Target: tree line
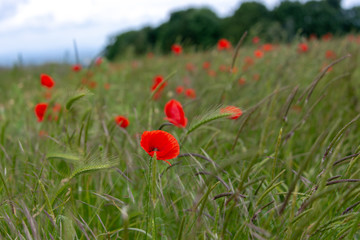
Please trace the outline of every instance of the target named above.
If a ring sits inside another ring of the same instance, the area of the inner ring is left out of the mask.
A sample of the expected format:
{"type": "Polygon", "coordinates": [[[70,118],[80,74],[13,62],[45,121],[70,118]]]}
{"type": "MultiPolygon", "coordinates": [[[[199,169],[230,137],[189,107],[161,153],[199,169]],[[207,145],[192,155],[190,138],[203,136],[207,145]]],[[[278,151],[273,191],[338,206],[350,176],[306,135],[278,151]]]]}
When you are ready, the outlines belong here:
{"type": "Polygon", "coordinates": [[[272,10],[267,9],[261,2],[243,2],[231,17],[220,18],[211,10],[207,8],[192,8],[180,11],[172,12],[168,21],[157,27],[150,27],[148,26],[136,31],[128,31],[112,37],[104,50],[104,56],[111,60],[113,60],[129,54],[141,55],[151,51],[161,53],[166,53],[170,51],[172,44],[179,43],[186,47],[191,47],[197,50],[205,50],[214,46],[220,38],[226,38],[234,44],[238,41],[244,32],[248,31],[248,36],[247,41],[251,41],[251,37],[257,36],[265,42],[289,42],[300,35],[306,37],[313,36],[320,37],[326,34],[342,35],[352,32],[358,32],[360,29],[360,5],[349,9],[343,9],[341,6],[341,0],[323,0],[321,1],[310,1],[303,3],[296,1],[283,1],[276,7],[272,10]]]}

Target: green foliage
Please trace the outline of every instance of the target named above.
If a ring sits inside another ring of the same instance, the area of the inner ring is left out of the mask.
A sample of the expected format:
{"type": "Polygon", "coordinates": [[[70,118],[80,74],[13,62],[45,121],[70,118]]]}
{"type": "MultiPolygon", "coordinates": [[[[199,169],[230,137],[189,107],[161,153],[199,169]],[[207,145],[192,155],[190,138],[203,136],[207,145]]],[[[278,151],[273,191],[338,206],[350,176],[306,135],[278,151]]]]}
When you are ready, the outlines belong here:
{"type": "Polygon", "coordinates": [[[252,26],[261,21],[265,22],[269,20],[269,12],[266,7],[262,4],[258,2],[245,2],[240,5],[239,9],[236,10],[233,16],[224,19],[222,23],[222,30],[223,28],[222,36],[226,37],[236,43],[241,37],[244,32],[250,30],[252,26]]]}
{"type": "Polygon", "coordinates": [[[220,35],[220,19],[216,15],[216,14],[209,9],[205,8],[199,9],[190,9],[176,12],[172,13],[168,22],[160,26],[158,32],[158,40],[161,44],[161,50],[164,52],[169,52],[171,48],[171,45],[177,42],[181,42],[185,43],[189,45],[201,46],[203,48],[207,48],[215,44],[220,35]]]}

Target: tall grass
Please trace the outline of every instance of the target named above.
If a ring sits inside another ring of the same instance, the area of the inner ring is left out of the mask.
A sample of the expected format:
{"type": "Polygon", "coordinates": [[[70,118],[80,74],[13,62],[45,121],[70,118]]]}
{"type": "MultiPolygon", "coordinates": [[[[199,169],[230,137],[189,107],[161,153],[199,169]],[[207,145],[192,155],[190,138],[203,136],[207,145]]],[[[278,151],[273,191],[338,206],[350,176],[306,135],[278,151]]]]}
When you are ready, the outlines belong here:
{"type": "Polygon", "coordinates": [[[0,175],[1,200],[0,238],[10,239],[359,239],[360,176],[359,163],[360,154],[359,127],[359,44],[343,39],[334,39],[330,41],[309,41],[309,52],[299,54],[296,43],[277,46],[247,69],[243,69],[245,56],[252,56],[256,46],[241,46],[236,53],[213,50],[202,53],[187,53],[180,56],[156,56],[152,59],[143,58],[114,63],[105,62],[101,65],[76,73],[69,66],[53,65],[38,67],[18,67],[0,72],[0,175]],[[161,127],[175,136],[181,144],[179,157],[171,161],[171,166],[161,161],[154,163],[139,145],[141,133],[161,127]],[[190,124],[184,129],[164,124],[163,106],[171,97],[181,101],[190,124]],[[56,121],[37,122],[33,109],[37,102],[60,103],[63,107],[56,121]],[[166,75],[168,84],[160,100],[154,101],[150,89],[153,77],[159,74],[166,75]],[[41,87],[39,81],[40,72],[52,75],[56,83],[50,101],[43,98],[46,90],[41,87]],[[239,106],[244,114],[236,120],[228,120],[228,114],[219,113],[219,108],[229,105],[239,106]],[[197,96],[194,100],[174,92],[177,85],[195,89],[197,96]],[[114,116],[120,114],[129,117],[130,125],[125,130],[115,125],[114,116]],[[216,76],[211,76],[202,67],[203,61],[210,61],[216,76]],[[334,50],[339,60],[326,60],[325,50],[334,50]],[[232,65],[239,71],[219,71],[220,65],[232,65]],[[96,81],[96,88],[87,89],[81,82],[96,81]],[[187,72],[185,65],[192,62],[196,69],[187,72]],[[245,78],[246,84],[238,84],[238,78],[245,78]],[[104,84],[111,84],[109,89],[104,89],[104,84]],[[254,79],[254,74],[259,74],[259,79],[254,79]]]}

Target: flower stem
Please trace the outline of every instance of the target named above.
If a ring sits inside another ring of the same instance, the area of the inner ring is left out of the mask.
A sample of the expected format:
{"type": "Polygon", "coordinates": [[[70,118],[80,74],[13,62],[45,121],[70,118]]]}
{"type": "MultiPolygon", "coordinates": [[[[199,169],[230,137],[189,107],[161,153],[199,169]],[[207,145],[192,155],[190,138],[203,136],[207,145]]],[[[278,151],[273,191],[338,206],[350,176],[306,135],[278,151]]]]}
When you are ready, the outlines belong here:
{"type": "Polygon", "coordinates": [[[152,174],[151,189],[151,192],[152,200],[154,208],[155,208],[156,200],[156,167],[157,163],[156,156],[156,152],[154,156],[155,157],[153,157],[151,166],[152,166],[151,170],[152,174]]]}
{"type": "Polygon", "coordinates": [[[156,224],[155,220],[156,216],[155,212],[156,206],[156,166],[157,164],[156,151],[151,161],[151,172],[152,178],[150,187],[152,203],[152,217],[153,215],[152,224],[152,235],[153,239],[156,239],[156,224]]]}

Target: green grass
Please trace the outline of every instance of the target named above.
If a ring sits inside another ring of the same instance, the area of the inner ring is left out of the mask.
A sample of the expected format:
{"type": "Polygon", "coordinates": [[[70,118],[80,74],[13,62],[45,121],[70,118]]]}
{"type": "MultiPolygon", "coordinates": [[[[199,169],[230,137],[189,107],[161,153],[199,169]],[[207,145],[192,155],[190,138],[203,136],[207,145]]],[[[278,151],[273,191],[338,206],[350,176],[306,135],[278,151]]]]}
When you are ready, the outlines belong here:
{"type": "Polygon", "coordinates": [[[143,58],[115,63],[107,63],[76,73],[67,65],[50,65],[38,67],[20,67],[0,71],[0,238],[11,239],[253,239],[360,239],[360,184],[359,156],[360,149],[359,130],[360,92],[359,44],[343,39],[334,39],[326,42],[314,41],[309,43],[309,53],[298,54],[296,43],[278,46],[246,70],[242,70],[245,56],[253,56],[254,46],[241,46],[235,66],[239,69],[236,73],[220,72],[219,65],[232,65],[233,52],[219,52],[215,49],[204,53],[187,53],[180,56],[156,56],[152,59],[143,58]],[[172,166],[162,161],[156,161],[156,172],[151,173],[152,160],[140,146],[141,132],[155,130],[165,122],[163,108],[172,97],[181,102],[189,122],[185,130],[164,124],[163,129],[176,137],[180,144],[180,156],[171,160],[172,166]],[[38,102],[61,103],[62,109],[56,121],[37,122],[33,108],[38,102]],[[168,84],[159,100],[153,101],[150,89],[153,77],[160,74],[168,78],[168,84]],[[44,98],[45,90],[40,84],[40,73],[50,74],[56,83],[50,100],[44,98]],[[228,105],[239,106],[245,113],[236,120],[230,120],[218,109],[228,105]],[[175,93],[175,88],[179,85],[195,89],[197,97],[193,99],[175,93]],[[129,118],[130,124],[126,131],[115,125],[114,118],[118,114],[129,118]],[[210,61],[217,75],[211,78],[202,67],[203,61],[210,61]],[[325,59],[325,50],[333,50],[341,61],[325,59]],[[83,79],[97,82],[96,88],[89,90],[81,83],[83,79]],[[336,62],[330,72],[321,73],[321,67],[336,62]],[[185,67],[188,62],[194,64],[196,70],[189,72],[185,67]],[[237,83],[241,76],[247,81],[243,86],[237,83]],[[253,80],[254,73],[260,75],[259,80],[253,80]],[[111,84],[107,91],[104,87],[105,83],[111,84]],[[41,136],[40,131],[48,133],[41,136]]]}

